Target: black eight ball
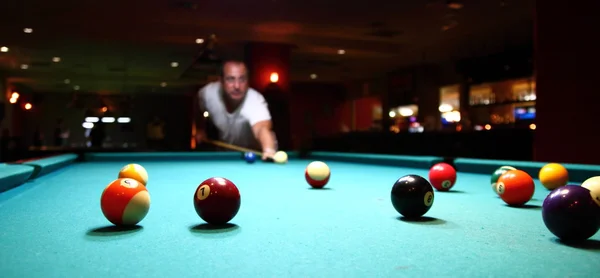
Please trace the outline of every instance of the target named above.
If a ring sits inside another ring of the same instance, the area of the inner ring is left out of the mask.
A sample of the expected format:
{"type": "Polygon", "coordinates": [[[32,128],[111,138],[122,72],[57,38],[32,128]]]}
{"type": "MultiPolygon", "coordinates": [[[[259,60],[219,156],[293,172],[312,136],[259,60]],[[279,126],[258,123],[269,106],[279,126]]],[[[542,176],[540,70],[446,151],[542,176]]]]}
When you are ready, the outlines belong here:
{"type": "Polygon", "coordinates": [[[391,191],[391,202],[396,211],[407,218],[419,218],[429,211],[434,201],[434,193],[433,188],[429,181],[422,177],[417,175],[407,175],[398,179],[394,184],[391,191]]]}

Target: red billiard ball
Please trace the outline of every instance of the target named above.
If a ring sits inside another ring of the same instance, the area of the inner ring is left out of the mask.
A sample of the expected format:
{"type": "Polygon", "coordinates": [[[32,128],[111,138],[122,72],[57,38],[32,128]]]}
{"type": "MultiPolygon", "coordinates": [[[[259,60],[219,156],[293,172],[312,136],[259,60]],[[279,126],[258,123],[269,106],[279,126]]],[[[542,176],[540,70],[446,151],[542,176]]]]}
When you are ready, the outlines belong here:
{"type": "Polygon", "coordinates": [[[319,161],[313,161],[306,167],[305,172],[305,178],[307,182],[311,187],[316,188],[323,188],[328,182],[330,178],[331,174],[330,170],[327,164],[323,162],[319,161]]]}
{"type": "Polygon", "coordinates": [[[144,219],[148,212],[150,207],[150,196],[148,191],[144,185],[133,179],[127,178],[122,178],[113,181],[105,188],[101,196],[101,209],[105,217],[112,223],[118,226],[128,226],[137,225],[140,221],[144,219]]]}
{"type": "Polygon", "coordinates": [[[497,183],[497,192],[503,201],[510,206],[521,206],[528,202],[532,198],[535,191],[535,186],[532,176],[521,170],[509,170],[500,176],[497,183]]]}
{"type": "Polygon", "coordinates": [[[446,163],[438,163],[430,168],[429,175],[429,180],[431,184],[436,190],[441,191],[448,191],[456,184],[457,174],[454,168],[450,165],[446,163]]]}
{"type": "Polygon", "coordinates": [[[576,185],[566,185],[553,190],[545,199],[542,206],[542,214],[543,222],[550,232],[559,238],[566,241],[581,241],[586,240],[596,234],[600,228],[600,206],[598,206],[587,188],[576,185]]]}
{"type": "Polygon", "coordinates": [[[229,180],[221,177],[212,177],[202,182],[195,191],[193,200],[195,209],[198,216],[209,224],[220,225],[225,224],[236,216],[240,208],[241,202],[240,193],[236,185],[229,180]]]}

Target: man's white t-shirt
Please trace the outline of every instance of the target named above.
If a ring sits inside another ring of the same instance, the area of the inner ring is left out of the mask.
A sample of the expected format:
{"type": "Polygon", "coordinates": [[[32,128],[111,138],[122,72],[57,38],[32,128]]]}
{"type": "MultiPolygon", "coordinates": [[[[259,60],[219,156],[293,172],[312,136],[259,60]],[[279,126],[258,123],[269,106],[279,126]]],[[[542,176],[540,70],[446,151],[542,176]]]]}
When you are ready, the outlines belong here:
{"type": "Polygon", "coordinates": [[[260,144],[255,138],[252,130],[252,126],[261,121],[270,120],[271,117],[266,100],[260,93],[253,89],[249,88],[245,97],[241,104],[236,110],[231,113],[228,112],[221,94],[221,86],[220,82],[211,82],[198,91],[198,97],[200,104],[200,110],[209,112],[209,118],[218,129],[221,141],[238,146],[256,149],[260,149],[260,144]]]}

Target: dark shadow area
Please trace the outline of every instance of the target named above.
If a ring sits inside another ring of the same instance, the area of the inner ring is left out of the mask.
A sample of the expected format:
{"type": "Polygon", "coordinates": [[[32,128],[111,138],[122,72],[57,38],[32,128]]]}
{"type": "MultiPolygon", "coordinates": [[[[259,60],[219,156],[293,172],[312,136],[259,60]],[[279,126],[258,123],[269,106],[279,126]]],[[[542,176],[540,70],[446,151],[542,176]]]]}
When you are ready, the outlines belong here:
{"type": "Polygon", "coordinates": [[[506,207],[521,209],[530,209],[541,210],[542,208],[542,206],[529,204],[519,205],[521,206],[516,206],[505,204],[506,207]]]}
{"type": "Polygon", "coordinates": [[[422,223],[428,225],[442,225],[448,223],[444,220],[432,217],[425,216],[414,218],[409,218],[402,216],[398,216],[397,219],[404,222],[413,223],[422,223]]]}
{"type": "Polygon", "coordinates": [[[552,238],[552,241],[556,242],[556,243],[575,248],[587,250],[600,251],[600,240],[592,239],[590,239],[582,241],[567,241],[557,238],[552,238]]]}
{"type": "Polygon", "coordinates": [[[97,236],[101,237],[106,236],[114,236],[134,233],[142,229],[143,227],[138,225],[130,226],[118,226],[110,225],[87,230],[89,231],[85,234],[88,236],[97,236]]]}
{"type": "Polygon", "coordinates": [[[316,188],[310,187],[307,189],[312,190],[334,190],[331,188],[326,187],[322,188],[316,188]]]}
{"type": "Polygon", "coordinates": [[[235,231],[239,229],[239,226],[235,224],[229,223],[219,225],[204,223],[202,224],[194,225],[189,228],[192,233],[207,234],[226,233],[235,231]]]}
{"type": "Polygon", "coordinates": [[[435,194],[439,194],[437,193],[441,194],[454,193],[467,193],[467,192],[459,190],[451,190],[447,191],[435,191],[435,194]]]}
{"type": "Polygon", "coordinates": [[[493,129],[485,132],[473,131],[452,132],[442,131],[433,131],[421,133],[396,133],[372,131],[357,131],[341,133],[333,135],[315,137],[312,141],[312,151],[327,151],[336,152],[359,153],[391,154],[437,156],[444,157],[446,162],[455,157],[470,158],[529,161],[533,161],[533,131],[527,128],[528,123],[523,127],[504,127],[497,126],[493,129]],[[489,148],[492,144],[495,148],[489,148]]]}

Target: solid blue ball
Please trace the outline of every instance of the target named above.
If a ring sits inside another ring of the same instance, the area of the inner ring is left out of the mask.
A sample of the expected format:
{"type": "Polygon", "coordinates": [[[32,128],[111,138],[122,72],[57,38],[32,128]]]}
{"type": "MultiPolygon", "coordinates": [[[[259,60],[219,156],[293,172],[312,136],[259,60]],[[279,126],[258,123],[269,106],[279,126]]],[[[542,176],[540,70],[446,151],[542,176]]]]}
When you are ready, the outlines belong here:
{"type": "Polygon", "coordinates": [[[245,154],[245,158],[246,162],[251,163],[255,162],[257,158],[255,154],[251,152],[246,152],[245,154]]]}

